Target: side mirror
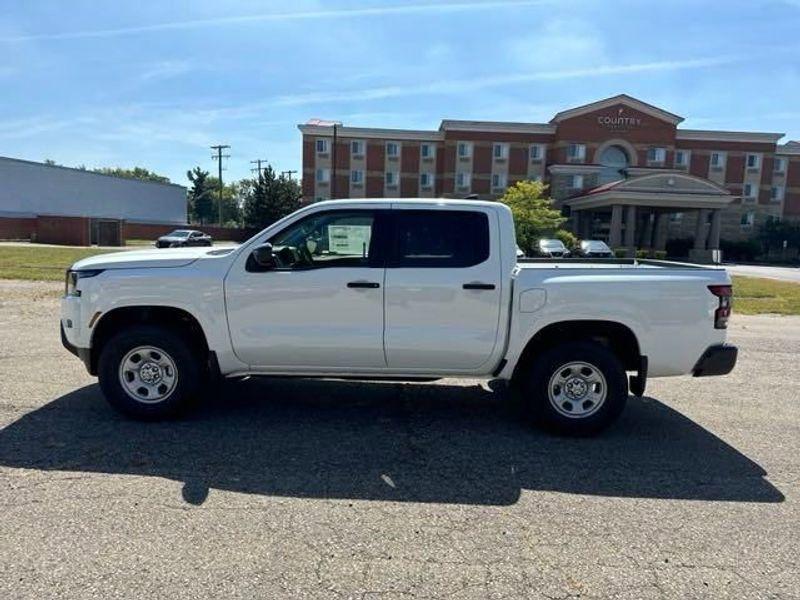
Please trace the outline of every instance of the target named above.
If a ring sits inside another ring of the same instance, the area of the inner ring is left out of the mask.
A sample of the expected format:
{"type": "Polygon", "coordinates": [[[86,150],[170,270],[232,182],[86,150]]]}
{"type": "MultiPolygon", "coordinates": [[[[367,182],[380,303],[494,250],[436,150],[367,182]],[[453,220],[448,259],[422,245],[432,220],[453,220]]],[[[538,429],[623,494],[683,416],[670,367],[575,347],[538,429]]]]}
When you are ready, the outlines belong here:
{"type": "Polygon", "coordinates": [[[272,269],[276,267],[276,263],[272,244],[268,243],[264,243],[253,250],[251,255],[255,263],[260,267],[266,269],[272,269]]]}

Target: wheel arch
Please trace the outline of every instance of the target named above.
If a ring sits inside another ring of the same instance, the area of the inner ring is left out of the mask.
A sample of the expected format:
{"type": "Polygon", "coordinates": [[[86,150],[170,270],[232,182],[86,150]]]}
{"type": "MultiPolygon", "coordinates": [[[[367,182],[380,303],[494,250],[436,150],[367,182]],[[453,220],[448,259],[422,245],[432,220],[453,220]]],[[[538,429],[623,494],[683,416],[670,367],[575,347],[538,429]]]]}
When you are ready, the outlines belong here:
{"type": "Polygon", "coordinates": [[[91,337],[91,353],[88,367],[90,374],[96,375],[100,355],[106,343],[118,332],[130,326],[141,324],[156,325],[165,327],[188,339],[192,349],[204,363],[208,362],[214,363],[213,353],[209,349],[208,339],[198,319],[187,310],[173,306],[151,305],[133,305],[115,308],[103,314],[94,326],[91,337]]]}
{"type": "Polygon", "coordinates": [[[551,323],[537,331],[527,342],[513,371],[512,379],[516,380],[528,367],[538,354],[565,342],[586,341],[594,341],[610,349],[620,361],[625,369],[631,371],[640,371],[643,359],[639,342],[633,331],[627,326],[619,322],[606,320],[570,320],[551,323]]]}

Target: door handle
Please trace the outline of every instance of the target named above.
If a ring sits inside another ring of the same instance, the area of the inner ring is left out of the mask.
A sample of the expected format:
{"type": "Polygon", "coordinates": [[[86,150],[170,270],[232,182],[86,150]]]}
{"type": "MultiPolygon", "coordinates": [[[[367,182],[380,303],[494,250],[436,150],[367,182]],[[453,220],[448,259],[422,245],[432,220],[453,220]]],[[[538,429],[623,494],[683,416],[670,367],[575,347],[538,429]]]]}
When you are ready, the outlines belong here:
{"type": "Polygon", "coordinates": [[[354,281],[352,282],[348,282],[346,287],[350,288],[375,289],[380,287],[380,284],[376,282],[360,281],[354,281]]]}
{"type": "Polygon", "coordinates": [[[493,290],[496,288],[495,284],[482,283],[478,282],[474,282],[470,283],[466,283],[461,287],[466,290],[493,290]]]}

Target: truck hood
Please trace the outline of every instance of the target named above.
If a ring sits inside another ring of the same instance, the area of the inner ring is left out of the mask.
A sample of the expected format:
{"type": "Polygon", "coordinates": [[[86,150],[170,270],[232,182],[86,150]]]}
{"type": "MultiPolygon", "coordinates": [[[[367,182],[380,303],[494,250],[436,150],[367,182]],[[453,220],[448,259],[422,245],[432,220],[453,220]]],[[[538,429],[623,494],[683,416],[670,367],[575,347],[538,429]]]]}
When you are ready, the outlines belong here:
{"type": "Polygon", "coordinates": [[[73,265],[71,269],[122,269],[179,267],[188,265],[200,258],[209,254],[216,255],[220,254],[220,249],[205,247],[189,247],[185,248],[158,249],[123,251],[93,256],[80,260],[73,265]]]}

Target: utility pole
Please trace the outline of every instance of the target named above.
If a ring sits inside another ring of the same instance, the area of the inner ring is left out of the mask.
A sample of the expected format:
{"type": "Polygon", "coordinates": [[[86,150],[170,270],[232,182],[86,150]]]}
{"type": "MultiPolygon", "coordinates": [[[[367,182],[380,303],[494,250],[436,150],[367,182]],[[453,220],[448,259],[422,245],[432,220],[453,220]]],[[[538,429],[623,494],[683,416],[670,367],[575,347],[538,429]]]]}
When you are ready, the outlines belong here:
{"type": "Polygon", "coordinates": [[[336,200],[336,174],[337,146],[337,123],[333,123],[333,146],[331,155],[332,159],[332,170],[331,193],[331,198],[336,200]]]}
{"type": "Polygon", "coordinates": [[[223,154],[223,150],[231,148],[229,145],[215,145],[210,147],[211,149],[216,151],[216,155],[212,155],[212,159],[217,160],[218,164],[219,193],[218,198],[218,202],[219,224],[222,225],[223,211],[223,182],[222,178],[223,164],[223,158],[230,158],[230,154],[223,154]]]}
{"type": "Polygon", "coordinates": [[[289,181],[292,181],[292,175],[298,172],[297,170],[287,170],[281,172],[281,176],[288,176],[289,181]]]}
{"type": "Polygon", "coordinates": [[[253,168],[251,168],[251,172],[256,172],[258,178],[259,177],[260,177],[263,169],[262,168],[262,162],[267,164],[267,159],[258,159],[254,160],[251,160],[250,163],[252,164],[256,164],[257,166],[253,168]]]}

